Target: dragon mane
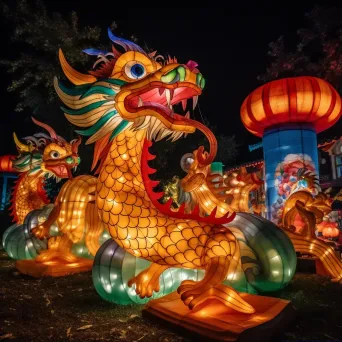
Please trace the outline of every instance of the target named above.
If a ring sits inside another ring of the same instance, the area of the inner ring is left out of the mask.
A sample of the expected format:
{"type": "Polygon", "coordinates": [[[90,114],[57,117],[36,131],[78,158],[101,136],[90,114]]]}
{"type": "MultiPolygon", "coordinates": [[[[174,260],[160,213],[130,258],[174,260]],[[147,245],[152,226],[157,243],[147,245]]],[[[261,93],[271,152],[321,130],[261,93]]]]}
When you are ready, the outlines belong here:
{"type": "MultiPolygon", "coordinates": [[[[132,127],[133,123],[123,119],[114,107],[115,100],[114,99],[119,90],[126,82],[119,79],[110,78],[116,62],[118,58],[122,53],[112,45],[112,51],[108,52],[92,48],[83,50],[87,55],[97,56],[97,59],[88,75],[84,75],[72,69],[66,60],[61,50],[59,52],[59,56],[62,68],[67,77],[75,86],[69,88],[55,77],[54,84],[57,94],[67,107],[61,107],[67,119],[74,125],[85,128],[84,130],[76,130],[77,133],[83,136],[89,137],[85,144],[95,143],[94,155],[92,169],[106,156],[111,141],[121,132],[125,129],[132,127]]],[[[132,51],[137,51],[162,64],[176,63],[177,59],[169,56],[166,58],[161,55],[156,55],[156,51],[148,53],[136,44],[128,40],[116,37],[108,27],[108,35],[111,41],[116,44],[121,46],[125,52],[132,51]]],[[[101,167],[101,163],[100,165],[95,173],[98,173],[101,167]]]]}

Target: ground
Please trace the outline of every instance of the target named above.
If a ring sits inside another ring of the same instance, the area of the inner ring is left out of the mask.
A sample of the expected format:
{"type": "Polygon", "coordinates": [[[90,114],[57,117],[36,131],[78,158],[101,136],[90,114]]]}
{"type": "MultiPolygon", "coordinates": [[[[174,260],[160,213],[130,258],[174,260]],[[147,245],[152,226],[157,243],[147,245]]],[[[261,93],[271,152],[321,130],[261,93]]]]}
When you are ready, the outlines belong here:
{"type": "MultiPolygon", "coordinates": [[[[173,332],[142,318],[141,313],[141,306],[120,306],[104,302],[97,294],[92,284],[91,273],[85,273],[67,277],[35,279],[19,274],[14,267],[14,262],[8,258],[4,251],[0,251],[0,341],[44,341],[48,340],[59,341],[140,341],[144,342],[189,341],[173,332]]],[[[298,341],[302,340],[337,341],[342,335],[342,285],[331,283],[329,279],[310,274],[296,274],[292,282],[284,290],[272,295],[286,299],[291,300],[297,311],[297,317],[283,334],[274,338],[274,341],[298,341]]]]}

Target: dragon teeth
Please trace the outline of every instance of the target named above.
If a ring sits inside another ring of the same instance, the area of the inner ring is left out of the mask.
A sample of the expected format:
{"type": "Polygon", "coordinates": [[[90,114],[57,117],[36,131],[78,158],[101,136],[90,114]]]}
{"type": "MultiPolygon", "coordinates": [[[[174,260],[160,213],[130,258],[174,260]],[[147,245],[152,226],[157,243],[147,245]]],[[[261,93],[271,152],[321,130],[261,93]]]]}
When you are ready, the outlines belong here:
{"type": "Polygon", "coordinates": [[[172,138],[172,142],[174,142],[182,137],[183,133],[184,132],[176,132],[176,133],[173,139],[172,138]]]}
{"type": "Polygon", "coordinates": [[[138,98],[138,107],[139,107],[143,106],[143,102],[140,96],[138,98]]]}
{"type": "Polygon", "coordinates": [[[172,98],[171,92],[170,89],[165,89],[165,95],[168,107],[169,105],[170,107],[170,105],[172,98]]]}
{"type": "Polygon", "coordinates": [[[196,107],[198,102],[198,96],[193,96],[193,111],[196,107]]]}
{"type": "Polygon", "coordinates": [[[184,99],[180,102],[182,102],[182,106],[184,112],[185,111],[187,106],[187,99],[184,99]]]}
{"type": "Polygon", "coordinates": [[[190,112],[188,111],[185,116],[185,118],[189,119],[190,117],[190,112]]]}

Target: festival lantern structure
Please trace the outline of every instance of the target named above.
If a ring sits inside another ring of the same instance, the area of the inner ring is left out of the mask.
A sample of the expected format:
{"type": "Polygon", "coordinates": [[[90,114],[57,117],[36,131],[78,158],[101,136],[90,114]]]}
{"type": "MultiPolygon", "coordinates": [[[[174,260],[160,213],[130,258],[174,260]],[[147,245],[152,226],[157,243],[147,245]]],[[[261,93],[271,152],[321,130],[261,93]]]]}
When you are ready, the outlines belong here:
{"type": "Polygon", "coordinates": [[[241,106],[241,119],[246,128],[253,134],[263,138],[263,142],[265,166],[266,200],[269,218],[282,227],[290,238],[297,252],[315,256],[321,262],[333,281],[338,282],[342,280],[342,262],[336,255],[333,248],[318,238],[315,233],[316,225],[321,223],[325,215],[331,213],[331,202],[326,194],[321,193],[318,183],[317,141],[316,134],[330,127],[339,120],[341,113],[341,98],[334,88],[326,81],[313,77],[295,77],[273,81],[258,88],[247,97],[241,106]]]}
{"type": "MultiPolygon", "coordinates": [[[[156,171],[148,164],[154,157],[148,152],[153,140],[158,141],[168,136],[174,141],[198,129],[206,135],[211,146],[208,153],[201,146],[196,152],[196,159],[200,170],[207,168],[214,160],[217,149],[217,143],[214,135],[206,126],[190,118],[190,113],[183,115],[174,112],[174,105],[181,103],[184,110],[189,99],[196,105],[205,85],[205,80],[193,60],[183,65],[174,58],[163,58],[155,53],[147,53],[135,43],[114,36],[109,29],[109,36],[113,44],[112,51],[108,52],[94,49],[84,50],[88,54],[97,56],[98,60],[89,74],[80,74],[69,65],[60,50],[60,60],[65,75],[76,86],[70,89],[56,79],[54,88],[65,105],[63,110],[68,120],[81,128],[78,133],[89,137],[87,143],[95,143],[93,168],[100,162],[96,172],[98,176],[82,183],[82,196],[86,194],[83,207],[95,203],[100,218],[115,242],[107,241],[99,250],[95,260],[100,260],[99,271],[108,269],[109,275],[96,278],[105,285],[102,289],[113,290],[111,282],[118,281],[114,291],[135,286],[134,291],[141,299],[149,298],[167,285],[166,279],[172,274],[171,269],[185,269],[202,272],[202,278],[185,279],[181,277],[171,284],[178,290],[171,294],[171,315],[165,315],[172,322],[172,313],[179,323],[183,320],[182,310],[193,316],[192,330],[196,330],[207,317],[215,317],[208,330],[214,335],[218,328],[225,331],[231,329],[230,321],[237,311],[254,327],[271,320],[288,307],[288,302],[265,297],[261,300],[257,297],[238,293],[226,280],[234,279],[242,268],[240,243],[228,224],[235,218],[236,214],[226,203],[217,201],[208,205],[205,212],[198,207],[186,213],[184,205],[175,210],[170,209],[171,202],[159,203],[162,193],[155,193],[153,189],[158,183],[149,177],[156,171]],[[216,312],[224,312],[225,320],[217,319],[216,312]],[[116,49],[114,45],[121,45],[123,52],[116,49]],[[140,258],[146,262],[134,262],[140,258]]],[[[295,254],[290,241],[283,232],[273,225],[280,235],[274,234],[272,240],[268,240],[271,279],[281,287],[290,280],[294,272],[295,254]],[[277,247],[286,252],[279,256],[277,247]],[[280,267],[272,272],[272,267],[280,267]]],[[[60,206],[65,205],[65,209],[50,213],[58,221],[69,222],[66,234],[72,237],[77,231],[78,221],[73,208],[76,198],[75,184],[70,182],[69,187],[61,196],[60,206]]],[[[55,256],[69,258],[68,250],[59,245],[52,247],[45,260],[46,264],[54,261],[55,256]]],[[[188,179],[188,186],[197,188],[203,181],[203,175],[199,172],[188,179]]],[[[167,296],[148,303],[154,307],[151,311],[160,313],[167,296]]],[[[47,226],[33,231],[40,239],[46,237],[47,226]]],[[[120,300],[124,302],[131,300],[130,293],[124,293],[120,300]]],[[[249,231],[251,239],[255,239],[253,228],[249,231]]],[[[89,217],[82,217],[84,225],[88,222],[89,217]]],[[[71,260],[65,267],[74,267],[71,260]]],[[[258,226],[263,224],[257,216],[258,226]]],[[[35,266],[31,264],[31,273],[35,266]]]]}
{"type": "Polygon", "coordinates": [[[317,142],[316,134],[327,129],[336,123],[341,115],[341,98],[335,89],[327,82],[321,79],[313,77],[294,77],[272,81],[254,90],[244,101],[241,108],[241,118],[244,125],[252,134],[263,138],[263,146],[264,150],[267,215],[269,219],[276,223],[280,221],[284,204],[291,193],[300,189],[307,188],[314,193],[318,194],[317,182],[319,170],[318,165],[317,142]]]}
{"type": "MultiPolygon", "coordinates": [[[[47,218],[52,206],[47,206],[49,202],[45,187],[45,183],[47,179],[53,177],[58,181],[62,178],[69,178],[71,175],[71,170],[77,167],[80,161],[78,154],[78,147],[81,142],[80,138],[72,140],[70,143],[56,133],[52,127],[33,118],[33,122],[38,126],[45,129],[48,134],[44,133],[37,133],[19,140],[15,132],[13,136],[19,154],[7,161],[7,169],[10,167],[13,171],[20,175],[12,192],[11,200],[12,204],[11,209],[11,214],[15,223],[5,231],[2,241],[3,245],[9,256],[15,259],[30,259],[37,256],[37,252],[47,247],[46,242],[42,242],[33,236],[30,229],[34,228],[33,222],[38,223],[47,218]],[[36,218],[39,217],[40,221],[36,218]]],[[[52,232],[56,227],[52,226],[52,232]]],[[[0,163],[2,168],[4,163],[0,163]]],[[[4,157],[0,160],[4,161],[4,157]]]]}

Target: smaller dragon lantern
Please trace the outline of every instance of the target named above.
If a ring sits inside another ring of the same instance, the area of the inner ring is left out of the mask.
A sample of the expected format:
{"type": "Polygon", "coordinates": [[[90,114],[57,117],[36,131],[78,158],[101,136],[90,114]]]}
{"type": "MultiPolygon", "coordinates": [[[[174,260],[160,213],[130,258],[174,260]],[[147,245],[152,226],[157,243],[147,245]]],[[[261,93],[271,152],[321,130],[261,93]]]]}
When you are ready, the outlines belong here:
{"type": "Polygon", "coordinates": [[[71,170],[77,168],[81,159],[78,156],[78,147],[81,143],[81,139],[74,140],[69,143],[55,132],[50,126],[37,120],[32,117],[33,122],[37,125],[45,129],[48,133],[39,133],[23,138],[25,142],[21,142],[15,133],[13,133],[14,141],[18,150],[18,155],[12,161],[12,167],[14,171],[18,172],[20,176],[13,191],[11,200],[12,204],[11,210],[12,210],[13,221],[20,224],[23,223],[24,219],[29,212],[35,209],[39,209],[49,202],[44,186],[46,178],[54,177],[58,181],[63,178],[72,178],[71,170]]]}
{"type": "Polygon", "coordinates": [[[322,263],[324,267],[331,277],[333,282],[342,282],[342,263],[335,253],[334,249],[316,235],[316,229],[324,228],[324,218],[332,211],[331,206],[332,200],[324,193],[320,193],[314,197],[310,192],[304,190],[296,192],[289,197],[285,204],[281,225],[293,243],[296,252],[311,255],[319,259],[322,263]]]}

